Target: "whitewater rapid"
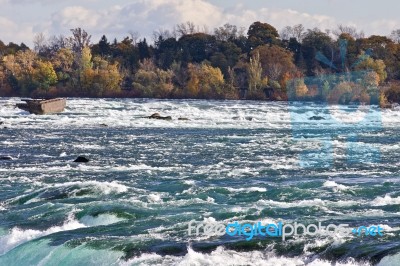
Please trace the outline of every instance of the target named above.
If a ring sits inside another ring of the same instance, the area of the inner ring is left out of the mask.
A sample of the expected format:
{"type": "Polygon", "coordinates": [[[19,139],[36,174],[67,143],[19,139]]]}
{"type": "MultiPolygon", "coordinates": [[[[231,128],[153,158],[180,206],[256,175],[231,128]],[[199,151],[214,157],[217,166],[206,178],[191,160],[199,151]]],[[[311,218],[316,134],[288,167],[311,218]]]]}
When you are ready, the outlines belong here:
{"type": "Polygon", "coordinates": [[[363,108],[332,106],[327,109],[318,103],[290,104],[282,102],[124,99],[68,99],[66,111],[60,114],[38,116],[13,108],[18,98],[2,98],[0,105],[0,155],[11,156],[13,160],[0,162],[0,265],[228,265],[381,265],[394,265],[399,260],[400,202],[399,160],[400,156],[400,109],[363,108]],[[317,236],[291,239],[285,243],[272,239],[257,239],[248,244],[240,238],[198,236],[188,237],[186,224],[193,219],[197,221],[228,223],[235,221],[244,222],[286,222],[322,220],[326,222],[344,222],[357,226],[381,225],[387,234],[381,240],[350,236],[345,238],[317,236]],[[306,169],[299,158],[303,151],[317,148],[319,144],[312,141],[315,137],[331,143],[332,164],[306,169]],[[360,148],[351,158],[359,159],[355,164],[349,163],[348,144],[368,145],[380,151],[380,160],[375,161],[372,152],[360,148]],[[172,121],[156,120],[145,118],[154,113],[173,117],[172,121]],[[351,125],[361,121],[368,111],[373,117],[354,131],[351,125]],[[90,158],[89,164],[77,164],[72,161],[81,154],[90,158]],[[346,137],[349,132],[358,134],[358,139],[350,140],[346,137]],[[314,116],[323,117],[317,121],[309,119],[314,116]],[[185,122],[177,118],[189,118],[185,122]]]}

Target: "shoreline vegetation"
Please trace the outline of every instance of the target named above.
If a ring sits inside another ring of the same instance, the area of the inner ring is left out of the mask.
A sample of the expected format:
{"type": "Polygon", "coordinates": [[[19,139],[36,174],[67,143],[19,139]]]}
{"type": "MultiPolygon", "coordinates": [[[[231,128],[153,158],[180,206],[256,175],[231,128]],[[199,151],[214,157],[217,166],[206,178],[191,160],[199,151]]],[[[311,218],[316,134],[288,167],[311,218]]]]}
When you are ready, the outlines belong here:
{"type": "Polygon", "coordinates": [[[0,39],[0,97],[31,97],[35,98],[70,97],[110,98],[215,99],[283,101],[291,100],[302,101],[326,101],[333,104],[379,104],[382,108],[400,102],[400,30],[394,30],[389,37],[374,35],[367,37],[355,28],[340,25],[333,31],[322,31],[317,28],[306,30],[301,24],[284,28],[280,32],[269,23],[255,22],[247,30],[228,24],[213,30],[202,29],[190,22],[175,25],[173,30],[158,30],[153,33],[154,44],[149,45],[146,39],[140,39],[133,33],[121,40],[109,41],[105,35],[96,43],[91,41],[91,35],[81,28],[71,29],[71,36],[55,36],[47,37],[42,33],[35,35],[33,50],[23,44],[10,43],[6,45],[0,39]]]}

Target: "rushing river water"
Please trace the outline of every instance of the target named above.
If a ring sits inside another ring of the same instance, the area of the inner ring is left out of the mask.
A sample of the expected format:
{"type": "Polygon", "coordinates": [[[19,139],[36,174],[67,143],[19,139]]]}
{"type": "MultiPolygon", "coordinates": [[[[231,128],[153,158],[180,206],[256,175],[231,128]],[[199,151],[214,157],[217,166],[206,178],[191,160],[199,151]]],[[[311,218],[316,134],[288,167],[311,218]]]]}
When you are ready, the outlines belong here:
{"type": "MultiPolygon", "coordinates": [[[[0,161],[0,265],[301,265],[400,265],[400,110],[383,110],[373,107],[371,112],[378,114],[377,126],[370,130],[368,125],[353,127],[332,121],[332,114],[340,115],[340,110],[353,107],[331,107],[329,113],[319,104],[296,104],[290,107],[285,103],[230,101],[91,100],[87,99],[69,99],[66,112],[56,115],[35,116],[14,108],[19,99],[0,99],[0,155],[14,157],[11,161],[0,161]],[[188,222],[192,220],[205,223],[228,223],[285,222],[348,224],[352,227],[378,225],[385,230],[383,236],[332,235],[296,236],[283,241],[279,238],[256,236],[249,242],[242,236],[188,236],[188,222]],[[315,148],[316,144],[309,140],[315,138],[329,140],[331,148],[320,153],[330,159],[330,164],[305,167],[301,155],[304,150],[315,148]],[[379,152],[379,159],[368,149],[352,153],[345,152],[349,143],[365,144],[379,152]],[[173,116],[173,121],[152,120],[145,118],[155,112],[173,116]],[[79,154],[90,158],[89,164],[79,164],[72,162],[79,154]],[[358,139],[351,142],[346,136],[356,131],[358,139]],[[178,121],[177,117],[188,117],[190,121],[178,121]],[[358,159],[353,164],[350,159],[358,159]]],[[[351,112],[350,120],[356,120],[363,115],[362,109],[351,112]]]]}

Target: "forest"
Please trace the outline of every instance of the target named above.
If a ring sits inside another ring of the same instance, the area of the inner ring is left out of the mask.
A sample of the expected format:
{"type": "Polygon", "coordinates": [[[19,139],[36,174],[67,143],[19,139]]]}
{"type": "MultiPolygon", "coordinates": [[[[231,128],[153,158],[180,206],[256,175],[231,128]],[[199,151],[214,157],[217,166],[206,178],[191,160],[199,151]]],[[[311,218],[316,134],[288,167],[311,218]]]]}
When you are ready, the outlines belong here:
{"type": "Polygon", "coordinates": [[[187,22],[176,25],[173,29],[154,31],[152,40],[139,39],[135,32],[120,40],[109,40],[104,34],[98,42],[92,42],[92,36],[82,28],[71,29],[70,36],[46,36],[41,33],[36,35],[33,41],[34,47],[30,48],[24,44],[4,43],[0,40],[0,97],[116,97],[219,99],[275,100],[281,101],[292,100],[326,100],[333,103],[370,103],[384,106],[400,102],[400,30],[393,30],[390,36],[367,36],[356,28],[340,25],[335,30],[305,29],[303,25],[288,26],[279,31],[269,23],[255,22],[247,29],[228,24],[212,30],[187,22]]]}

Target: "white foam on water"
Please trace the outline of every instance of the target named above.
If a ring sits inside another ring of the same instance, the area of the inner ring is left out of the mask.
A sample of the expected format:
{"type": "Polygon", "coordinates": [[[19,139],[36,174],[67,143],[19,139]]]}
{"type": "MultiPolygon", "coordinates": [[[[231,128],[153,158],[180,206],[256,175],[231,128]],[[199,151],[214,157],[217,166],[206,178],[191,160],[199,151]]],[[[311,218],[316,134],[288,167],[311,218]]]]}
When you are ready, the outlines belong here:
{"type": "Polygon", "coordinates": [[[211,197],[208,196],[206,200],[208,203],[215,203],[215,199],[211,197]]]}
{"type": "Polygon", "coordinates": [[[130,128],[145,127],[150,128],[154,127],[175,128],[183,126],[187,128],[274,128],[284,127],[287,128],[290,123],[290,116],[285,103],[276,103],[260,104],[256,102],[230,101],[194,101],[188,100],[172,101],[146,100],[146,101],[134,99],[120,100],[110,100],[104,101],[97,99],[95,105],[91,99],[68,99],[68,106],[64,112],[56,116],[52,115],[39,116],[31,115],[13,108],[14,104],[18,102],[18,99],[12,99],[8,106],[3,106],[0,110],[7,122],[18,128],[42,128],[48,126],[55,128],[97,128],[103,123],[109,125],[109,127],[126,127],[130,128]],[[156,112],[163,114],[173,116],[173,121],[156,120],[144,118],[156,112]],[[189,121],[178,121],[178,117],[186,117],[190,119],[189,121]]]}
{"type": "Polygon", "coordinates": [[[86,226],[86,227],[90,227],[106,225],[114,224],[125,220],[125,219],[117,217],[117,216],[112,214],[104,213],[105,214],[100,214],[96,216],[85,215],[85,216],[80,219],[79,218],[79,222],[86,226]]]}
{"type": "Polygon", "coordinates": [[[228,190],[228,191],[237,193],[238,192],[244,192],[248,193],[255,192],[265,192],[268,190],[265,188],[261,187],[257,187],[241,188],[234,188],[226,187],[224,188],[228,190]]]}
{"type": "MultiPolygon", "coordinates": [[[[238,265],[257,266],[333,266],[332,262],[317,259],[313,261],[305,257],[298,257],[290,258],[276,255],[270,252],[255,251],[247,252],[240,252],[227,250],[222,247],[218,247],[216,250],[208,254],[197,252],[190,248],[189,247],[188,252],[184,257],[166,256],[162,256],[155,254],[143,254],[128,261],[119,263],[121,266],[142,265],[164,265],[195,266],[222,266],[229,265],[234,266],[238,265]]],[[[369,264],[363,263],[357,263],[350,259],[349,261],[344,263],[336,263],[335,266],[369,266],[369,264]]]]}
{"type": "Polygon", "coordinates": [[[328,181],[330,180],[326,181],[323,185],[323,187],[330,188],[334,190],[335,191],[339,191],[346,190],[350,189],[350,188],[344,185],[336,183],[335,181],[328,181]]]}
{"type": "Polygon", "coordinates": [[[378,206],[395,205],[400,205],[400,197],[393,198],[389,195],[385,195],[384,197],[379,197],[381,196],[376,197],[371,203],[372,206],[378,206]]]}
{"type": "Polygon", "coordinates": [[[116,215],[104,213],[97,216],[91,216],[87,215],[78,220],[75,217],[73,212],[69,213],[67,218],[63,224],[59,226],[54,226],[42,231],[41,230],[27,229],[23,229],[16,227],[12,228],[8,233],[0,237],[0,255],[5,254],[16,247],[22,244],[38,238],[56,233],[65,231],[69,231],[81,228],[108,225],[120,222],[126,220],[118,217],[116,215]]]}
{"type": "Polygon", "coordinates": [[[244,168],[235,168],[229,171],[227,174],[228,177],[241,177],[249,175],[254,176],[260,175],[259,174],[259,172],[252,168],[246,167],[244,168]]]}
{"type": "Polygon", "coordinates": [[[67,231],[85,227],[86,226],[75,219],[72,213],[68,215],[67,220],[60,226],[55,226],[51,227],[44,231],[29,229],[24,230],[17,227],[10,230],[9,234],[4,236],[0,237],[0,255],[4,254],[19,245],[34,239],[55,233],[63,231],[67,231]]]}
{"type": "Polygon", "coordinates": [[[184,184],[189,185],[195,185],[196,183],[196,181],[192,180],[184,180],[184,182],[183,180],[184,184]]]}
{"type": "Polygon", "coordinates": [[[299,207],[297,208],[305,207],[309,207],[320,206],[318,207],[336,206],[343,207],[348,206],[352,206],[360,204],[360,202],[356,201],[333,201],[323,200],[316,198],[317,199],[308,200],[304,200],[292,202],[281,202],[270,200],[260,200],[256,203],[258,204],[274,206],[281,208],[288,208],[299,207]]]}
{"type": "Polygon", "coordinates": [[[141,163],[142,164],[132,165],[133,164],[124,165],[113,167],[106,168],[109,172],[109,170],[118,171],[132,171],[143,170],[162,171],[178,171],[183,168],[179,167],[155,167],[151,166],[141,163]]]}
{"type": "Polygon", "coordinates": [[[107,194],[118,193],[123,193],[128,191],[128,187],[119,183],[115,181],[109,182],[91,181],[87,181],[79,182],[81,181],[76,181],[74,182],[68,182],[60,184],[51,185],[48,187],[56,187],[54,188],[64,187],[77,186],[81,188],[85,188],[88,187],[92,188],[102,194],[109,195],[107,194]]]}
{"type": "Polygon", "coordinates": [[[158,203],[162,202],[162,198],[160,197],[163,195],[152,193],[151,194],[147,196],[149,202],[152,203],[158,203]]]}

